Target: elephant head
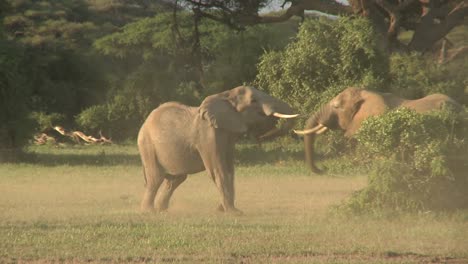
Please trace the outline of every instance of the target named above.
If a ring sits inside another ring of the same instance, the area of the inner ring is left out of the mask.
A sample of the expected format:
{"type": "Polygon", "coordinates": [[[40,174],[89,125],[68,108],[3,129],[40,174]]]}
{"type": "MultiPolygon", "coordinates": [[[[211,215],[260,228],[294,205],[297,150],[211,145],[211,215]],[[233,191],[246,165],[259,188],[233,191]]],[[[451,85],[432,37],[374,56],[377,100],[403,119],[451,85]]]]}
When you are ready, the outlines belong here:
{"type": "Polygon", "coordinates": [[[235,88],[221,93],[209,96],[200,104],[199,112],[202,118],[209,121],[212,126],[219,129],[223,129],[238,134],[249,132],[261,140],[273,138],[284,134],[294,126],[294,118],[299,115],[293,113],[293,109],[286,103],[252,87],[246,86],[240,86],[235,88]],[[289,119],[278,129],[276,125],[278,118],[282,118],[289,119]]]}
{"type": "Polygon", "coordinates": [[[313,115],[307,120],[305,130],[301,131],[294,131],[298,134],[304,135],[305,153],[306,162],[314,173],[321,173],[320,169],[316,167],[314,157],[314,147],[315,135],[321,134],[329,129],[339,129],[345,131],[345,135],[349,137],[355,133],[363,120],[369,116],[379,114],[384,112],[388,106],[388,102],[385,101],[383,97],[376,93],[352,87],[346,89],[339,94],[328,103],[323,106],[313,115]]]}

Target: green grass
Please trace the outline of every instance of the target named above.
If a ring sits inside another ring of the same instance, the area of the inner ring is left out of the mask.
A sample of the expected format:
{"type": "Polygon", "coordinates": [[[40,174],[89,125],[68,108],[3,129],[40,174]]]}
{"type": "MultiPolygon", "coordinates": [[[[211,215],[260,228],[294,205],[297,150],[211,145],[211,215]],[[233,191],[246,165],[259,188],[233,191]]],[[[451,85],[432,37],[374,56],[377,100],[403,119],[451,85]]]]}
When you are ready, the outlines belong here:
{"type": "MultiPolygon", "coordinates": [[[[268,162],[243,161],[248,155],[237,161],[236,181],[237,207],[246,213],[242,216],[224,215],[215,211],[220,196],[210,178],[204,173],[193,175],[180,187],[174,195],[169,212],[158,214],[141,214],[138,208],[143,189],[143,177],[135,146],[83,147],[68,149],[33,147],[28,150],[31,159],[26,163],[0,164],[0,262],[26,262],[47,263],[51,262],[90,263],[139,262],[216,263],[419,263],[423,262],[448,263],[463,263],[468,261],[468,212],[445,214],[427,213],[398,215],[389,217],[336,215],[329,208],[349,197],[350,193],[366,185],[365,175],[345,176],[311,176],[301,161],[293,157],[287,158],[281,150],[269,150],[270,146],[255,150],[258,155],[263,155],[268,162]]],[[[239,147],[239,153],[254,155],[255,151],[250,144],[239,147]]]]}

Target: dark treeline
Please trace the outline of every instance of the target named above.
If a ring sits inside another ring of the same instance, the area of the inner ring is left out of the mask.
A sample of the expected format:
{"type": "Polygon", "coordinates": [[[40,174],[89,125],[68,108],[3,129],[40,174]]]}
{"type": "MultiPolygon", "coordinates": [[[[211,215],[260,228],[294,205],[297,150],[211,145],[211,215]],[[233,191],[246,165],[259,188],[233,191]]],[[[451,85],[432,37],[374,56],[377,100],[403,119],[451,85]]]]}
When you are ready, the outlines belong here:
{"type": "Polygon", "coordinates": [[[240,32],[206,19],[198,23],[191,12],[178,9],[176,15],[172,6],[162,1],[94,1],[80,0],[50,1],[2,0],[1,4],[0,63],[1,107],[0,145],[5,148],[20,146],[32,137],[30,133],[48,129],[51,125],[61,125],[71,129],[78,129],[93,133],[102,132],[116,140],[134,137],[142,120],[154,108],[164,101],[175,100],[190,104],[197,104],[200,99],[209,94],[232,88],[244,82],[250,82],[255,78],[257,61],[264,50],[283,48],[297,30],[297,20],[275,27],[259,26],[240,32]],[[195,53],[194,43],[199,44],[195,53]],[[198,30],[194,33],[195,22],[198,30]]]}

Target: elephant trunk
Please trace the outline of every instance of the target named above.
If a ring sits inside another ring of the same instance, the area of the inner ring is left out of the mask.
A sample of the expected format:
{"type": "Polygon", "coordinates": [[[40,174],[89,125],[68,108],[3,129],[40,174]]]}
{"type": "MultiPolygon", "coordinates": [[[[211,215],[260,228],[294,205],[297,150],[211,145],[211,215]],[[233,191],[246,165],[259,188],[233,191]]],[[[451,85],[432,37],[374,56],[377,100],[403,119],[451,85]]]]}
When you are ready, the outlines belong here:
{"type": "Polygon", "coordinates": [[[258,140],[261,141],[268,140],[285,135],[286,134],[293,128],[296,122],[295,118],[288,119],[282,123],[280,128],[279,126],[279,128],[275,126],[278,120],[276,118],[271,121],[271,124],[275,127],[267,132],[257,137],[258,140]]]}
{"type": "MultiPolygon", "coordinates": [[[[316,133],[310,133],[304,135],[305,160],[309,167],[314,173],[321,174],[323,171],[316,166],[315,163],[314,149],[315,139],[316,133]]],[[[316,128],[325,122],[321,120],[328,120],[328,116],[331,112],[327,106],[323,106],[319,111],[309,118],[306,122],[306,126],[305,130],[316,128]]],[[[321,132],[317,133],[318,134],[321,132]]]]}
{"type": "MultiPolygon", "coordinates": [[[[320,174],[322,172],[315,164],[314,153],[315,133],[311,133],[311,134],[304,135],[305,160],[307,164],[312,171],[312,172],[320,174]]],[[[319,124],[315,115],[307,120],[306,127],[306,129],[310,129],[315,127],[319,124]]]]}
{"type": "Polygon", "coordinates": [[[269,140],[278,137],[282,136],[288,133],[294,126],[296,122],[296,115],[294,110],[287,104],[279,100],[275,100],[272,104],[264,106],[264,112],[268,117],[268,122],[269,131],[256,138],[260,141],[269,140]],[[278,128],[277,126],[277,122],[282,118],[282,122],[278,128]]]}

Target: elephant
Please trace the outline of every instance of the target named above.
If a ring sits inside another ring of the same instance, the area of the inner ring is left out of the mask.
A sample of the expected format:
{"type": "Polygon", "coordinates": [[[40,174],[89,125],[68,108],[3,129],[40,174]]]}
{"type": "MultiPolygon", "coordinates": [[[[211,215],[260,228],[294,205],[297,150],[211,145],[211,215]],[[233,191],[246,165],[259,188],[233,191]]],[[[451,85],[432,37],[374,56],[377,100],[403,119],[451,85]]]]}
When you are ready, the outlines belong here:
{"type": "Polygon", "coordinates": [[[193,174],[206,170],[210,175],[221,195],[221,202],[217,210],[229,213],[243,213],[235,207],[234,172],[234,149],[236,141],[242,134],[252,132],[258,139],[263,140],[277,137],[286,134],[294,125],[297,114],[293,114],[294,110],[286,103],[250,86],[239,86],[239,87],[206,97],[199,107],[192,107],[176,102],[169,102],[162,104],[151,112],[141,127],[138,134],[138,147],[144,171],[145,191],[141,204],[142,211],[164,211],[168,209],[170,198],[177,187],[186,180],[188,174],[193,174]],[[286,118],[285,122],[280,126],[275,125],[280,118],[286,118]]]}
{"type": "Polygon", "coordinates": [[[380,115],[389,110],[401,107],[412,109],[418,113],[422,113],[447,107],[451,108],[458,112],[462,110],[462,106],[454,100],[446,95],[442,94],[432,94],[422,98],[414,100],[403,99],[390,93],[382,93],[354,87],[348,87],[321,108],[306,121],[306,128],[303,130],[294,130],[295,134],[304,135],[305,160],[312,172],[320,174],[323,171],[315,165],[314,156],[314,145],[315,135],[323,133],[329,129],[333,130],[338,129],[343,130],[346,137],[352,137],[358,130],[365,119],[371,116],[375,116],[380,115]]]}

